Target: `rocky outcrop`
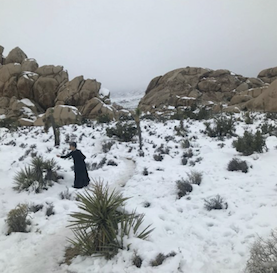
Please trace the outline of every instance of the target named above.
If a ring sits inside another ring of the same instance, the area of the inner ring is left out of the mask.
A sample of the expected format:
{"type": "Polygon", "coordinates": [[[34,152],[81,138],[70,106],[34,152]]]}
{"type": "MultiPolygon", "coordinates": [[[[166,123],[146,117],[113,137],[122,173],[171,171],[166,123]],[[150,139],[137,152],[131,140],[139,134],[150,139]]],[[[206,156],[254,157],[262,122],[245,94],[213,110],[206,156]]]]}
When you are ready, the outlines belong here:
{"type": "Polygon", "coordinates": [[[169,72],[163,76],[155,77],[150,83],[147,88],[144,96],[139,103],[139,107],[144,111],[154,112],[163,111],[171,107],[175,108],[191,106],[196,104],[207,105],[214,104],[214,109],[218,109],[217,104],[229,106],[229,109],[235,109],[236,112],[239,109],[244,109],[246,103],[251,101],[261,95],[268,87],[267,81],[264,81],[264,77],[272,79],[277,75],[277,68],[268,69],[261,72],[257,78],[248,78],[231,72],[231,71],[222,69],[218,70],[205,69],[197,67],[188,67],[184,68],[178,69],[169,72]]]}
{"type": "Polygon", "coordinates": [[[246,103],[245,106],[246,109],[251,110],[261,111],[270,112],[277,112],[277,80],[275,80],[270,86],[263,91],[260,95],[246,103]]]}
{"type": "Polygon", "coordinates": [[[10,52],[6,58],[5,57],[5,61],[4,64],[17,63],[21,64],[27,57],[27,55],[18,47],[17,47],[10,51],[10,52]]]}
{"type": "Polygon", "coordinates": [[[273,67],[275,68],[271,68],[263,70],[258,74],[258,78],[260,78],[263,82],[267,83],[271,83],[277,79],[277,67],[273,67]]]}
{"type": "Polygon", "coordinates": [[[55,122],[58,126],[62,126],[64,125],[80,123],[82,118],[81,114],[76,107],[63,105],[58,105],[52,108],[48,108],[46,112],[42,115],[39,116],[39,117],[34,123],[35,126],[43,126],[46,119],[48,117],[52,114],[55,121],[55,122]]]}
{"type": "Polygon", "coordinates": [[[35,115],[47,113],[48,109],[54,109],[57,120],[63,120],[61,124],[67,124],[64,120],[76,121],[76,118],[70,117],[65,118],[64,115],[70,108],[69,117],[74,111],[69,107],[65,110],[61,105],[73,106],[80,110],[84,117],[93,119],[102,114],[107,114],[112,118],[116,116],[118,111],[111,105],[110,96],[109,92],[105,89],[101,89],[101,84],[94,79],[85,79],[81,76],[75,78],[69,82],[67,70],[66,72],[62,66],[49,65],[39,66],[35,59],[29,58],[21,49],[17,47],[10,52],[6,58],[2,57],[4,48],[0,45],[0,111],[1,115],[5,114],[6,117],[21,120],[20,124],[29,124],[33,123],[35,115]],[[34,105],[35,109],[30,110],[32,113],[31,118],[23,114],[22,110],[25,106],[18,102],[26,99],[34,105]],[[15,107],[10,101],[17,102],[15,107]]]}

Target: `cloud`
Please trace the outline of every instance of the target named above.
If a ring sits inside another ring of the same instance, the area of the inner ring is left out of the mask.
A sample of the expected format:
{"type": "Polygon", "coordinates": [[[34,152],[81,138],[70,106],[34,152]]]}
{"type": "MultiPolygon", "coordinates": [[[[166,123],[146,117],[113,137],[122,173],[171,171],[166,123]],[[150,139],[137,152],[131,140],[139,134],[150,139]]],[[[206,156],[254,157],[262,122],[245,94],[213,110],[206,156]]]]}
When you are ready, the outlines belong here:
{"type": "Polygon", "coordinates": [[[277,8],[277,0],[139,0],[30,0],[26,1],[18,0],[1,0],[0,35],[1,39],[0,43],[5,47],[5,54],[17,45],[24,50],[28,56],[36,58],[40,65],[49,64],[63,65],[69,72],[70,79],[81,74],[88,78],[95,78],[113,92],[120,91],[144,89],[152,78],[179,67],[194,66],[208,67],[214,69],[225,68],[247,76],[256,76],[260,70],[277,65],[277,18],[275,12],[277,8]]]}

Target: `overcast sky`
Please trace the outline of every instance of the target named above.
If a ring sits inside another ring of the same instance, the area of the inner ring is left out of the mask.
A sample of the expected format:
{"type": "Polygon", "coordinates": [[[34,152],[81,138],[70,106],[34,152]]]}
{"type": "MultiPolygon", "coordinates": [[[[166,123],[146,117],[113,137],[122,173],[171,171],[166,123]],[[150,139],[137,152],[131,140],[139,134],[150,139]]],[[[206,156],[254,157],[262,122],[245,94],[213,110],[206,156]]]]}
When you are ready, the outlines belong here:
{"type": "Polygon", "coordinates": [[[61,65],[68,70],[70,79],[78,75],[83,75],[87,78],[96,78],[104,87],[109,88],[112,92],[145,89],[152,78],[177,68],[189,66],[197,66],[214,69],[225,68],[246,76],[256,76],[261,69],[277,66],[277,0],[24,0],[0,0],[0,44],[5,47],[4,56],[13,48],[19,46],[28,56],[36,59],[40,65],[50,64],[61,65]]]}

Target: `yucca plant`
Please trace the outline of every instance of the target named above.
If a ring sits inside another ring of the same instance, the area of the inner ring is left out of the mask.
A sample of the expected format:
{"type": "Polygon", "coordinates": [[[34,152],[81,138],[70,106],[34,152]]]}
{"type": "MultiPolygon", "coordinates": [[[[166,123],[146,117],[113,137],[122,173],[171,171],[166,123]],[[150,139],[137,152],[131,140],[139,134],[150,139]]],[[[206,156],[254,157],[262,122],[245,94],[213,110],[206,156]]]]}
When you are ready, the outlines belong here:
{"type": "Polygon", "coordinates": [[[25,167],[25,168],[18,172],[15,177],[14,179],[15,187],[14,185],[13,189],[19,192],[23,191],[24,190],[28,190],[28,189],[34,182],[36,178],[35,174],[32,168],[28,167],[25,167]]]}
{"type": "Polygon", "coordinates": [[[20,192],[26,190],[32,190],[37,193],[42,189],[46,188],[47,186],[51,186],[51,182],[54,181],[56,182],[58,179],[57,171],[58,167],[56,162],[52,159],[53,160],[45,160],[40,156],[38,157],[34,157],[31,162],[30,166],[26,167],[17,173],[14,179],[16,185],[12,188],[20,192]]]}
{"type": "Polygon", "coordinates": [[[81,211],[72,213],[70,216],[73,218],[70,222],[70,227],[72,228],[75,238],[74,240],[70,239],[69,240],[80,255],[96,255],[103,256],[108,259],[114,256],[118,251],[118,249],[124,249],[123,238],[124,236],[128,236],[132,234],[138,238],[145,240],[152,230],[149,230],[149,226],[139,233],[139,229],[143,221],[143,216],[136,216],[134,212],[130,214],[127,213],[123,210],[124,202],[130,198],[124,198],[121,193],[117,193],[116,191],[109,192],[108,186],[104,185],[103,181],[94,181],[94,184],[90,190],[86,190],[83,194],[78,194],[77,199],[79,202],[78,206],[81,211]]]}
{"type": "Polygon", "coordinates": [[[44,160],[43,168],[46,172],[45,177],[44,179],[47,181],[52,181],[57,182],[58,179],[57,170],[58,169],[57,162],[53,159],[45,161],[44,160]]]}

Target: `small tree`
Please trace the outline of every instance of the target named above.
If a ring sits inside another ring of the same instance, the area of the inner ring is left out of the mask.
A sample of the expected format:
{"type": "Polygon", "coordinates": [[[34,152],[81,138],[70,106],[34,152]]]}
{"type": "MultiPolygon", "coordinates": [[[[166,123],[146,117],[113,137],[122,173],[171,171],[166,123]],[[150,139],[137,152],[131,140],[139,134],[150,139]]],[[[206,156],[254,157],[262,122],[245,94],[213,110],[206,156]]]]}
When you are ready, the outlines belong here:
{"type": "Polygon", "coordinates": [[[43,121],[44,121],[44,129],[46,133],[48,132],[50,127],[52,127],[54,136],[54,146],[59,146],[60,144],[60,132],[59,127],[56,123],[53,115],[54,111],[52,108],[50,111],[50,114],[46,117],[45,117],[43,121]]]}

